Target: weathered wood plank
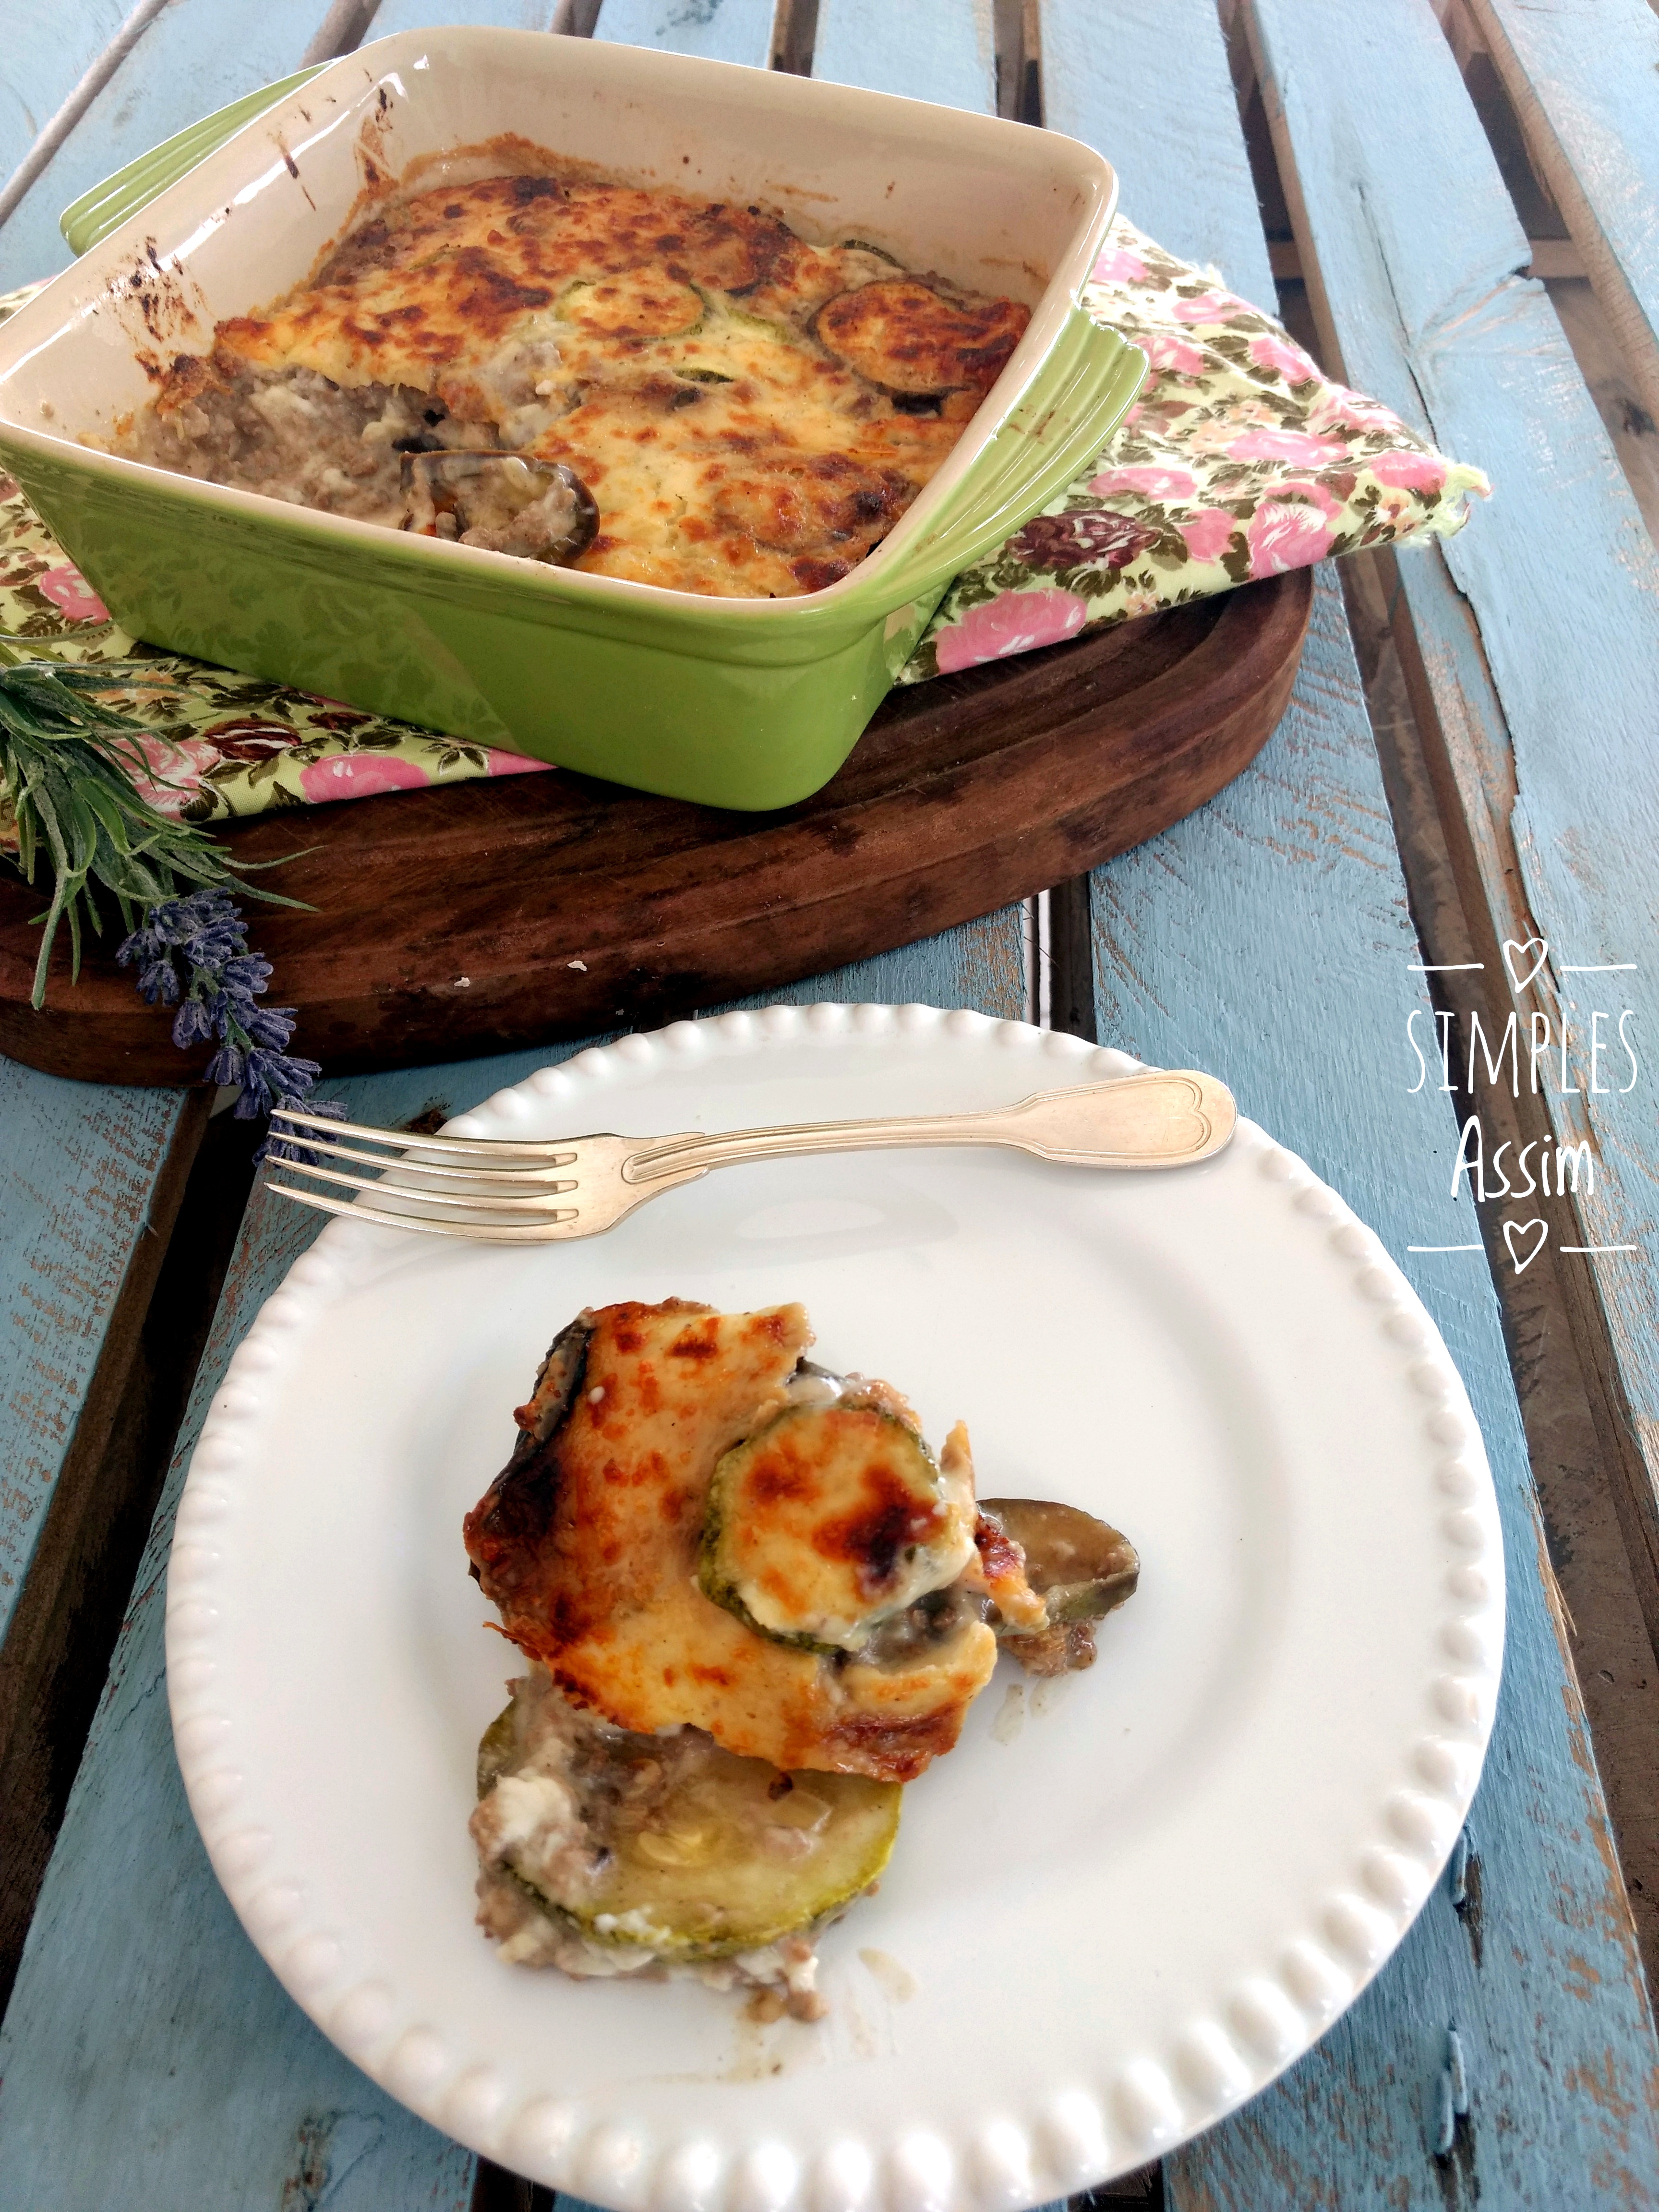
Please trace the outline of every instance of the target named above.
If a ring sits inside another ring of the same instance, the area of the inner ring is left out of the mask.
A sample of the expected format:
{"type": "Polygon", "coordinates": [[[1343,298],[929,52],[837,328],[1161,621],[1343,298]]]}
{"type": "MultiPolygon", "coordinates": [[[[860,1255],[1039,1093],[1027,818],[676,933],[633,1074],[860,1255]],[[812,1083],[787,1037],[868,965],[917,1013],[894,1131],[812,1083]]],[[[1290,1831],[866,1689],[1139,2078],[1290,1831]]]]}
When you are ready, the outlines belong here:
{"type": "Polygon", "coordinates": [[[1468,1383],[1491,1454],[1505,1524],[1510,1618],[1504,1689],[1486,1771],[1472,1818],[1486,1911],[1505,1932],[1488,1943],[1441,1887],[1383,1974],[1334,2032],[1273,2090],[1165,2165],[1171,2212],[1251,2212],[1314,2204],[1439,2212],[1451,2173],[1430,2155],[1435,2093],[1453,2023],[1462,2037],[1475,2102],[1458,2149],[1480,2182],[1482,2212],[1553,2212],[1565,2175],[1600,2169],[1608,2200],[1656,2201],[1659,2151],[1641,2112],[1656,2055],[1635,1942],[1571,1672],[1546,1601],[1528,1468],[1492,1288],[1480,1253],[1413,1258],[1408,1245],[1478,1242],[1470,1206],[1449,1203],[1443,1170],[1455,1143],[1448,1102],[1431,1090],[1410,1097],[1406,1021],[1426,1008],[1409,921],[1335,591],[1327,585],[1293,710],[1256,768],[1197,818],[1096,874],[1100,1036],[1154,1060],[1176,1056],[1224,1068],[1244,1104],[1341,1188],[1412,1274],[1468,1383]],[[1296,1009],[1293,1027],[1262,1018],[1272,1006],[1296,1009]],[[1602,2074],[1613,2083],[1613,2113],[1597,2100],[1602,2074]]]}
{"type": "Polygon", "coordinates": [[[135,1255],[149,1235],[151,1200],[185,1109],[183,1092],[107,1088],[60,1081],[0,1059],[0,1643],[3,1639],[59,1468],[73,1439],[112,1314],[135,1255]]]}
{"type": "MultiPolygon", "coordinates": [[[[1577,2201],[1651,2202],[1659,2190],[1659,2152],[1644,2112],[1656,2052],[1626,1906],[1570,1668],[1540,1578],[1530,1482],[1489,1277],[1480,1254],[1411,1256],[1407,1245],[1475,1242],[1472,1207],[1446,1195],[1454,1132],[1443,1095],[1412,1095],[1407,1018],[1426,1012],[1413,932],[1340,601],[1325,586],[1292,710],[1255,768],[1199,815],[1095,874],[1099,1036],[1153,1060],[1208,1062],[1226,1073],[1244,1105],[1344,1190],[1407,1266],[1446,1335],[1482,1418],[1504,1515],[1511,1601],[1507,1674],[1492,1751],[1472,1821],[1492,1940],[1440,1890],[1392,1963],[1338,2027],[1272,2091],[1165,2165],[1166,2200],[1187,2212],[1321,2205],[1437,2212],[1480,2190],[1482,2209],[1555,2206],[1571,2174],[1577,2201]],[[1450,2023],[1462,2034],[1474,2097],[1449,2160],[1431,2154],[1450,2023]]],[[[1042,0],[1042,70],[1047,119],[1093,140],[1121,169],[1125,208],[1163,241],[1218,265],[1239,290],[1270,300],[1268,270],[1220,40],[1206,0],[1115,4],[1109,38],[1082,0],[1042,0]]],[[[1372,100],[1382,66],[1353,69],[1354,17],[1323,13],[1331,52],[1346,47],[1352,101],[1372,100]]],[[[1387,72],[1405,104],[1420,89],[1394,46],[1387,72]]],[[[1298,72],[1307,66],[1309,9],[1287,49],[1298,72]]],[[[1461,201],[1437,179],[1425,187],[1463,216],[1461,201]]]]}
{"type": "Polygon", "coordinates": [[[226,6],[223,0],[172,0],[124,60],[0,231],[0,289],[51,275],[71,258],[58,229],[58,213],[80,193],[171,134],[240,95],[295,70],[326,11],[326,0],[262,0],[258,9],[226,6]]]}
{"type": "MultiPolygon", "coordinates": [[[[9,2212],[119,2202],[135,2212],[196,2204],[274,2206],[288,2201],[384,2212],[408,2203],[465,2212],[474,2161],[408,2115],[355,2071],[298,2013],[248,1944],[206,1864],[173,1761],[163,1680],[165,1558],[183,1465],[228,1356],[265,1295],[316,1232],[311,1221],[276,1200],[259,1197],[250,1209],[193,1395],[173,1468],[39,1907],[3,2036],[23,2069],[0,2087],[0,2207],[9,2212]],[[28,2079],[50,2049],[47,2075],[28,2079]]],[[[445,1089],[441,1073],[421,1072],[343,1087],[355,1113],[397,1122],[435,1106],[458,1110],[531,1064],[527,1058],[504,1070],[489,1062],[466,1071],[467,1091],[445,1089]]]]}
{"type": "MultiPolygon", "coordinates": [[[[188,1455],[228,1359],[264,1298],[317,1231],[312,1216],[258,1195],[249,1209],[95,1723],[43,1890],[0,2044],[0,2212],[74,2212],[118,2200],[123,2212],[167,2212],[210,2203],[216,2212],[266,2212],[275,2205],[326,2204],[329,2212],[465,2212],[475,2161],[395,2105],[334,2051],[288,1999],[252,1950],[218,1889],[191,1820],[173,1753],[163,1671],[164,1571],[174,1509],[188,1455]]],[[[1018,908],[798,988],[792,999],[924,1000],[1018,1018],[1024,1005],[1018,908]]],[[[358,1115],[384,1124],[461,1111],[494,1090],[580,1048],[569,1047],[333,1085],[358,1115]]]]}
{"type": "Polygon", "coordinates": [[[151,1370],[143,1329],[205,1121],[205,1101],[175,1090],[140,1092],[62,1082],[0,1059],[0,2010],[10,1984],[155,1492],[132,1480],[151,1370]]]}
{"type": "Polygon", "coordinates": [[[1482,923],[1485,981],[1522,1017],[1572,1031],[1569,1071],[1522,1079],[1522,1107],[1563,1146],[1589,1141],[1595,1186],[1571,1199],[1517,1201],[1512,1216],[1546,1218],[1552,1247],[1628,1248],[1559,1259],[1584,1357],[1601,1380],[1607,1455],[1626,1481],[1631,1522],[1646,1544],[1650,1632],[1659,1632],[1659,1152],[1644,1044],[1659,1032],[1659,911],[1646,892],[1659,840],[1659,763],[1651,744],[1652,702],[1659,685],[1659,561],[1554,315],[1537,286],[1515,277],[1518,231],[1493,162],[1426,4],[1379,0],[1339,57],[1304,9],[1267,0],[1254,15],[1270,121],[1295,160],[1280,162],[1317,282],[1310,288],[1336,361],[1450,449],[1482,460],[1498,481],[1499,497],[1444,553],[1400,560],[1399,623],[1444,789],[1468,910],[1482,923]],[[1547,940],[1550,959],[1528,990],[1512,994],[1500,965],[1504,941],[1547,940]],[[1608,1037],[1627,1009],[1638,1066],[1588,1068],[1592,1015],[1608,1037]],[[1354,96],[1368,70],[1376,90],[1354,96]],[[1616,974],[1572,972],[1618,963],[1616,974]]]}
{"type": "Polygon", "coordinates": [[[13,0],[0,58],[0,187],[10,178],[43,128],[116,34],[127,11],[119,0],[13,0]]]}
{"type": "Polygon", "coordinates": [[[1651,417],[1659,420],[1659,21],[1644,0],[1557,0],[1547,9],[1518,0],[1468,0],[1521,124],[1532,159],[1562,213],[1651,417]]]}
{"type": "Polygon", "coordinates": [[[365,33],[366,40],[376,40],[401,31],[450,26],[471,26],[549,31],[556,12],[556,0],[382,0],[365,33]]]}
{"type": "Polygon", "coordinates": [[[890,0],[819,0],[811,70],[817,77],[992,114],[997,111],[994,0],[926,0],[896,7],[890,0]]]}
{"type": "Polygon", "coordinates": [[[1171,252],[1203,266],[1213,265],[1244,296],[1272,303],[1274,293],[1224,52],[1205,0],[1112,0],[1108,34],[1087,0],[1043,0],[1039,11],[1041,83],[1044,124],[1094,145],[1118,171],[1122,211],[1171,252]]]}
{"type": "MultiPolygon", "coordinates": [[[[1583,276],[1547,280],[1546,288],[1651,536],[1659,544],[1659,419],[1644,408],[1623,353],[1614,342],[1611,328],[1589,281],[1583,276]]],[[[1533,273],[1540,273],[1535,253],[1533,273]]]]}
{"type": "Polygon", "coordinates": [[[603,0],[592,34],[599,41],[635,45],[762,68],[768,66],[773,46],[776,0],[603,0]]]}

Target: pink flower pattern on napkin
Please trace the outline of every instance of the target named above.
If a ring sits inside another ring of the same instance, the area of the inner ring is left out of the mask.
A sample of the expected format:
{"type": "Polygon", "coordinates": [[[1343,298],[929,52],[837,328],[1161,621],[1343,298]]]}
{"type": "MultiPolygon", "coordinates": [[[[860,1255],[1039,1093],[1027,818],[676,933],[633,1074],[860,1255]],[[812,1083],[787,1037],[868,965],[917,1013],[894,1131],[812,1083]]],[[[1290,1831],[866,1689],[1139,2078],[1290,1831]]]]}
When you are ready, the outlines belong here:
{"type": "Polygon", "coordinates": [[[1146,352],[1150,373],[1109,447],[1053,507],[952,583],[901,681],[913,682],[1052,641],[1034,609],[1057,594],[1067,636],[1373,544],[1402,543],[1462,526],[1468,495],[1488,489],[1480,471],[1446,461],[1380,403],[1330,381],[1281,326],[1214,279],[1174,258],[1120,217],[1096,265],[1085,304],[1146,352]]]}
{"type": "Polygon", "coordinates": [[[1183,514],[1178,526],[1189,558],[1194,562],[1207,563],[1218,560],[1239,526],[1235,517],[1226,509],[1200,508],[1183,514]]]}
{"type": "Polygon", "coordinates": [[[1137,342],[1146,354],[1151,371],[1187,376],[1198,376],[1203,372],[1206,359],[1200,346],[1172,332],[1151,331],[1137,337],[1137,342]]]}
{"type": "Polygon", "coordinates": [[[503,750],[492,748],[488,750],[487,756],[489,764],[486,773],[491,776],[503,776],[547,772],[551,769],[553,763],[503,750]]]}
{"type": "Polygon", "coordinates": [[[173,740],[147,731],[136,740],[148,763],[149,774],[143,785],[143,793],[159,811],[176,818],[183,814],[204,775],[222,757],[212,743],[188,736],[173,740]]]}
{"type": "Polygon", "coordinates": [[[1176,321],[1187,324],[1225,324],[1241,313],[1254,316],[1256,313],[1249,304],[1226,290],[1215,289],[1191,297],[1176,296],[1170,311],[1176,321]]]}
{"type": "Polygon", "coordinates": [[[1319,437],[1302,430],[1255,428],[1232,441],[1226,450],[1233,459],[1278,459],[1315,467],[1342,459],[1346,449],[1340,439],[1319,437]]]}
{"type": "Polygon", "coordinates": [[[1087,602],[1067,591],[1052,590],[1009,592],[970,610],[940,642],[938,660],[939,672],[945,673],[1062,641],[1079,630],[1087,617],[1087,602]]]}
{"type": "Polygon", "coordinates": [[[1249,357],[1256,367],[1275,371],[1291,386],[1319,379],[1320,372],[1310,356],[1299,346],[1274,331],[1268,331],[1251,338],[1249,347],[1249,357]]]}
{"type": "Polygon", "coordinates": [[[1328,520],[1317,506],[1303,499],[1282,495],[1264,500],[1251,517],[1246,529],[1250,577],[1258,578],[1312,564],[1330,551],[1333,534],[1328,520]]]}
{"type": "Polygon", "coordinates": [[[400,789],[423,787],[429,780],[418,763],[389,754],[374,753],[325,758],[302,769],[300,781],[303,796],[313,804],[400,789]]]}
{"type": "Polygon", "coordinates": [[[1403,450],[1376,457],[1371,465],[1372,472],[1380,483],[1395,489],[1414,491],[1437,490],[1444,481],[1447,464],[1439,454],[1427,451],[1403,450]]]}
{"type": "Polygon", "coordinates": [[[1188,469],[1170,465],[1146,465],[1109,468],[1090,480],[1088,490],[1103,498],[1119,492],[1139,493],[1150,499],[1164,501],[1190,499],[1198,490],[1198,480],[1188,469]]]}
{"type": "Polygon", "coordinates": [[[1148,273],[1146,262],[1127,246],[1109,241],[1097,258],[1091,274],[1095,284],[1142,282],[1148,273]]]}
{"type": "Polygon", "coordinates": [[[37,588],[71,622],[106,622],[110,619],[107,608],[77,568],[65,562],[43,570],[34,580],[37,588]]]}

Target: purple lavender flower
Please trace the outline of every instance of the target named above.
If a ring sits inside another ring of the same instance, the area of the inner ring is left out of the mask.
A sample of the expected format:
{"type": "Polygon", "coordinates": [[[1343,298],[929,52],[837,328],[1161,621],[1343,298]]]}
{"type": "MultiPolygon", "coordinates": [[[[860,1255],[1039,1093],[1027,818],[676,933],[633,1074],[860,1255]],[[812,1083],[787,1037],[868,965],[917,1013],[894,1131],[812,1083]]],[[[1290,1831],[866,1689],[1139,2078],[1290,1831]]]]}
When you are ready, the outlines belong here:
{"type": "MultiPolygon", "coordinates": [[[[301,1165],[309,1164],[317,1156],[313,1147],[296,1133],[272,1131],[255,1155],[256,1163],[289,1161],[301,1165]]],[[[338,1100],[320,1100],[308,1097],[282,1097],[276,1103],[276,1108],[301,1108],[308,1113],[335,1120],[344,1120],[349,1116],[345,1103],[338,1100]]]]}
{"type": "Polygon", "coordinates": [[[319,1063],[253,1046],[246,1052],[244,1078],[245,1090],[234,1109],[238,1118],[251,1119],[268,1111],[281,1099],[297,1105],[309,1094],[320,1071],[319,1063]]]}
{"type": "Polygon", "coordinates": [[[177,970],[170,958],[161,957],[153,960],[141,970],[138,981],[139,994],[151,1005],[158,1003],[173,1005],[179,1001],[182,987],[177,970]]]}
{"type": "MultiPolygon", "coordinates": [[[[153,905],[117,951],[121,964],[139,963],[138,988],[148,1002],[178,1006],[171,1034],[179,1048],[217,1042],[204,1073],[207,1081],[242,1087],[234,1111],[239,1119],[255,1119],[281,1103],[295,1108],[307,1103],[320,1067],[315,1061],[287,1053],[298,1016],[294,1007],[259,1006],[255,1001],[268,990],[271,964],[248,949],[245,921],[230,891],[208,888],[153,905]]],[[[308,1149],[296,1141],[268,1139],[257,1158],[309,1158],[308,1149]]],[[[336,1101],[309,1109],[340,1119],[347,1109],[336,1101]]]]}
{"type": "Polygon", "coordinates": [[[264,992],[272,971],[271,963],[256,955],[245,952],[234,956],[225,963],[222,972],[224,988],[234,997],[258,995],[264,992]]]}
{"type": "Polygon", "coordinates": [[[187,1049],[197,1043],[209,1042],[215,1034],[213,1024],[206,1006],[201,999],[191,996],[180,1006],[173,1024],[172,1035],[174,1044],[181,1049],[187,1049]]]}
{"type": "Polygon", "coordinates": [[[283,1050],[290,1040],[297,1017],[297,1010],[291,1007],[254,1007],[244,1023],[254,1043],[277,1052],[283,1050]]]}

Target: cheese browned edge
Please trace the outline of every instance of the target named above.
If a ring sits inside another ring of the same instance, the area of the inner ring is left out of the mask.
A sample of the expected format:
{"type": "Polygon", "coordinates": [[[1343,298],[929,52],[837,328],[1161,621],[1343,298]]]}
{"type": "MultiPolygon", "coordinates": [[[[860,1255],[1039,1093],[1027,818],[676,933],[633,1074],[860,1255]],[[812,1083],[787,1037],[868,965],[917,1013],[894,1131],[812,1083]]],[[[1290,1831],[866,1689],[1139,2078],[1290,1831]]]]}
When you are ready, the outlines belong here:
{"type": "Polygon", "coordinates": [[[965,1616],[944,1641],[891,1665],[827,1656],[763,1638],[705,1596],[696,1583],[697,1554],[709,1481],[720,1455],[785,1406],[785,1386],[812,1338],[803,1308],[793,1304],[735,1316],[673,1298],[656,1305],[627,1303],[584,1315],[555,1341],[530,1402],[518,1412],[523,1434],[511,1462],[464,1524],[467,1548],[484,1593],[501,1607],[505,1634],[546,1668],[565,1696],[622,1727],[643,1733],[690,1724],[705,1729],[727,1749],[788,1770],[818,1769],[908,1782],[956,1742],[968,1705],[991,1675],[997,1638],[983,1620],[965,1616]]]}

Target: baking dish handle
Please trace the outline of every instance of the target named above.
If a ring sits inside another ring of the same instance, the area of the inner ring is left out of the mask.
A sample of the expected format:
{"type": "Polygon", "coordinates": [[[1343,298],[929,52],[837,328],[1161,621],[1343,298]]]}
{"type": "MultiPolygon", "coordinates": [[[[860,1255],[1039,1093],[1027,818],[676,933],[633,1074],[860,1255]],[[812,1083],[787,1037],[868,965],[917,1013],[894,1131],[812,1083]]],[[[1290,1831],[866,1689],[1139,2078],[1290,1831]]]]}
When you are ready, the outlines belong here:
{"type": "Polygon", "coordinates": [[[1054,348],[994,434],[969,476],[934,519],[933,526],[890,568],[872,569],[869,582],[890,607],[934,590],[995,549],[1056,498],[1098,457],[1141,388],[1149,364],[1140,349],[1074,305],[1054,348]]]}
{"type": "Polygon", "coordinates": [[[62,212],[58,228],[73,252],[78,256],[100,241],[254,119],[316,76],[327,64],[320,64],[252,92],[154,148],[90,189],[62,212]]]}

